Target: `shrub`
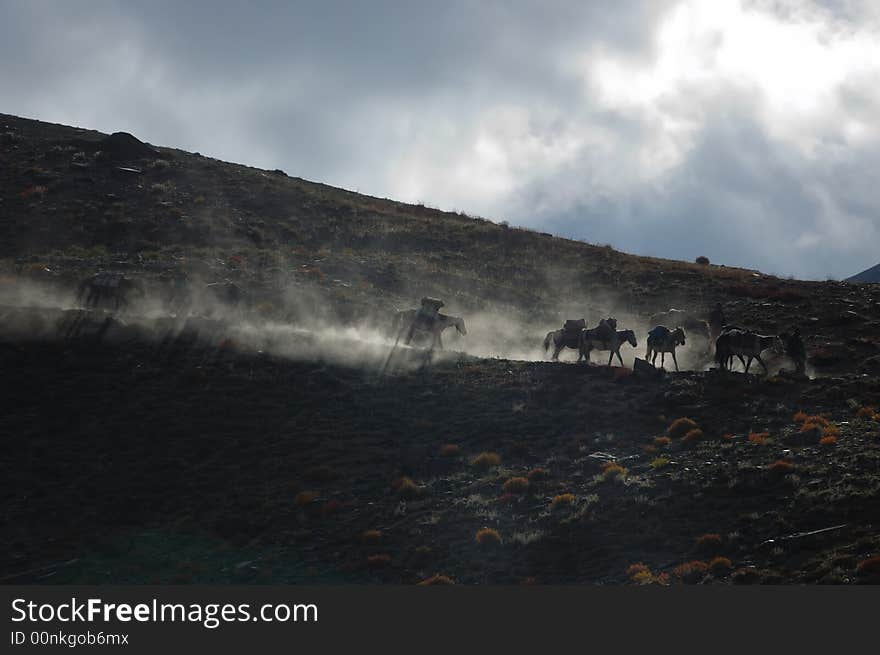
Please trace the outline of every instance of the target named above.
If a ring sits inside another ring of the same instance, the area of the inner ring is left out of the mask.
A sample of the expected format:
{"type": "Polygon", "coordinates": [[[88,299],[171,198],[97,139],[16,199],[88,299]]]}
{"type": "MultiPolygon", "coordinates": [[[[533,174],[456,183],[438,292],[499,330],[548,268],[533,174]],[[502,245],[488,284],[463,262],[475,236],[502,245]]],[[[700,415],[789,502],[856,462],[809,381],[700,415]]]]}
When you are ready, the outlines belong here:
{"type": "Polygon", "coordinates": [[[664,457],[658,457],[650,462],[650,467],[656,469],[660,468],[667,465],[670,460],[664,457]]]}
{"type": "Polygon", "coordinates": [[[841,431],[839,427],[835,425],[829,425],[823,429],[823,436],[828,437],[838,437],[841,435],[841,431]]]}
{"type": "Polygon", "coordinates": [[[722,539],[719,533],[708,533],[701,536],[697,539],[695,544],[697,549],[706,551],[715,550],[721,546],[722,539]]]}
{"type": "Polygon", "coordinates": [[[793,415],[793,422],[798,423],[802,423],[806,421],[809,415],[802,411],[799,411],[793,415]]]}
{"type": "Polygon", "coordinates": [[[512,494],[525,493],[529,488],[529,480],[525,477],[511,477],[503,485],[503,492],[512,494]]]}
{"type": "Polygon", "coordinates": [[[445,575],[436,574],[428,578],[417,583],[417,586],[451,585],[454,585],[455,583],[451,578],[445,575]]]}
{"type": "Polygon", "coordinates": [[[485,470],[494,467],[499,466],[501,462],[501,458],[497,453],[484,451],[475,457],[471,462],[474,467],[485,470]]]}
{"type": "Polygon", "coordinates": [[[704,435],[702,429],[697,428],[687,432],[682,439],[683,443],[690,445],[695,443],[701,440],[704,435]]]}
{"type": "Polygon", "coordinates": [[[639,562],[631,565],[627,568],[627,575],[631,578],[640,573],[650,572],[649,567],[643,563],[639,562]]]}
{"type": "Polygon", "coordinates": [[[380,530],[374,529],[368,529],[361,533],[360,537],[360,541],[365,544],[373,544],[377,543],[381,540],[382,534],[380,530]]]}
{"type": "Polygon", "coordinates": [[[653,445],[648,445],[643,447],[643,452],[647,454],[655,454],[659,452],[659,448],[653,445]]]}
{"type": "Polygon", "coordinates": [[[695,560],[681,564],[673,569],[673,574],[679,578],[686,582],[695,582],[702,578],[709,569],[709,565],[703,561],[695,560]]]}
{"type": "Polygon", "coordinates": [[[408,477],[404,476],[394,481],[392,485],[397,491],[399,495],[405,498],[411,498],[420,495],[423,491],[421,487],[408,477]]]}
{"type": "Polygon", "coordinates": [[[556,509],[573,505],[576,499],[573,493],[564,493],[555,496],[551,502],[551,508],[556,509]]]}
{"type": "Polygon", "coordinates": [[[342,504],[339,500],[335,499],[331,499],[323,505],[321,510],[323,515],[328,516],[336,513],[342,508],[342,504]]]}
{"type": "Polygon", "coordinates": [[[710,264],[710,259],[704,256],[699,256],[695,259],[695,263],[706,266],[710,264]]]}
{"type": "Polygon", "coordinates": [[[880,555],[873,556],[861,561],[857,567],[858,574],[865,575],[875,576],[880,575],[880,555]]]}
{"type": "Polygon", "coordinates": [[[721,440],[725,442],[729,442],[733,440],[733,434],[729,433],[724,433],[720,438],[721,440]]]}
{"type": "Polygon", "coordinates": [[[294,503],[298,506],[303,506],[308,505],[315,501],[319,496],[318,492],[314,491],[301,491],[296,495],[294,499],[294,503]]]}
{"type": "Polygon", "coordinates": [[[444,457],[454,457],[460,455],[461,451],[460,447],[458,445],[449,443],[451,444],[444,444],[440,449],[440,455],[444,457]]]}
{"type": "Polygon", "coordinates": [[[728,571],[732,567],[732,563],[730,559],[726,557],[720,557],[720,556],[712,559],[709,563],[709,568],[711,572],[717,574],[728,571]]]}
{"type": "Polygon", "coordinates": [[[768,470],[772,473],[784,475],[792,472],[797,468],[794,464],[786,460],[779,459],[768,466],[768,470]]]}
{"type": "Polygon", "coordinates": [[[386,554],[375,554],[367,556],[367,563],[370,568],[381,568],[386,566],[390,564],[391,560],[390,555],[386,554]]]}
{"type": "Polygon", "coordinates": [[[683,417],[677,419],[671,423],[667,430],[667,435],[671,438],[678,438],[682,437],[690,431],[698,428],[698,425],[690,418],[683,417]]]}
{"type": "Polygon", "coordinates": [[[530,482],[535,482],[548,479],[550,477],[550,473],[548,469],[541,467],[536,467],[529,472],[527,477],[530,482]]]}
{"type": "Polygon", "coordinates": [[[857,418],[865,418],[872,419],[877,412],[876,407],[870,406],[862,406],[856,413],[857,418]]]}
{"type": "Polygon", "coordinates": [[[671,443],[671,439],[666,436],[659,436],[654,438],[654,445],[661,447],[669,445],[671,443]]]}
{"type": "Polygon", "coordinates": [[[765,445],[767,442],[769,436],[769,432],[761,432],[759,433],[750,433],[748,436],[748,441],[757,445],[765,445]]]}
{"type": "Polygon", "coordinates": [[[819,444],[825,446],[831,446],[837,444],[837,436],[824,436],[819,440],[819,444]]]}
{"type": "Polygon", "coordinates": [[[626,468],[623,467],[615,462],[606,462],[603,466],[601,475],[604,480],[621,479],[625,478],[628,472],[626,468]]]}
{"type": "Polygon", "coordinates": [[[492,528],[484,527],[476,532],[475,537],[476,543],[483,547],[495,546],[501,544],[501,536],[499,532],[492,528]]]}

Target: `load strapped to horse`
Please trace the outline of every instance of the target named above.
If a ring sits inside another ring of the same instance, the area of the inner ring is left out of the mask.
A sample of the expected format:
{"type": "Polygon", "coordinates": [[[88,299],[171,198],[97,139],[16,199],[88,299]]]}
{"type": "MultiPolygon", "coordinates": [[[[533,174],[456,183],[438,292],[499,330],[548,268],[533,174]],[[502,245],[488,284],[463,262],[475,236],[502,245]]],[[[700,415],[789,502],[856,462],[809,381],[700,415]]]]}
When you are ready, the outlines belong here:
{"type": "Polygon", "coordinates": [[[92,309],[104,306],[117,310],[128,305],[132,294],[136,293],[142,297],[145,295],[143,287],[138,281],[124,276],[122,273],[101,271],[81,282],[77,291],[77,302],[87,309],[92,309]]]}

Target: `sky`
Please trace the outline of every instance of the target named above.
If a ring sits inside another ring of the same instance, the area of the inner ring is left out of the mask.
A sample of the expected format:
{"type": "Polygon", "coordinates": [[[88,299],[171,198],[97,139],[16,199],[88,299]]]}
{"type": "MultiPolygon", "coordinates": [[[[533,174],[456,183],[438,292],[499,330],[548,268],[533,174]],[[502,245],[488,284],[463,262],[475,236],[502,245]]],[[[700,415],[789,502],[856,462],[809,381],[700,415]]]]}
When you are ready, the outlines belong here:
{"type": "Polygon", "coordinates": [[[807,279],[844,278],[880,262],[880,3],[869,0],[621,0],[615,2],[482,0],[333,2],[260,1],[0,0],[0,112],[109,132],[125,130],[152,144],[179,148],[379,196],[453,210],[646,255],[688,260],[707,255],[712,262],[807,279]]]}

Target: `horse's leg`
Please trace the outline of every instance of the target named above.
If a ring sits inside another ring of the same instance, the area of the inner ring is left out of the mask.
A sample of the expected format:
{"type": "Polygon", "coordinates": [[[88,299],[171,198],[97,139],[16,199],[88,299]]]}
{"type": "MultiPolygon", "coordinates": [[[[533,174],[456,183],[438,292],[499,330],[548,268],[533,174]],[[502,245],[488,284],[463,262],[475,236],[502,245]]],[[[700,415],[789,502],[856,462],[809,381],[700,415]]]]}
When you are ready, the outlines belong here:
{"type": "MultiPolygon", "coordinates": [[[[616,352],[616,354],[620,362],[622,368],[624,365],[621,355],[620,356],[619,348],[616,352]]],[[[610,365],[610,360],[609,363],[610,365]]]]}
{"type": "Polygon", "coordinates": [[[748,371],[752,362],[753,357],[750,354],[747,361],[745,365],[745,373],[748,373],[748,371]]]}
{"type": "Polygon", "coordinates": [[[676,371],[677,372],[679,371],[679,367],[678,366],[676,356],[674,348],[671,352],[672,357],[675,365],[676,371]]]}
{"type": "Polygon", "coordinates": [[[554,344],[554,351],[552,357],[552,361],[558,361],[559,354],[562,348],[557,344],[554,344]]]}
{"type": "Polygon", "coordinates": [[[661,351],[661,368],[664,368],[665,366],[665,352],[667,351],[661,351]]]}
{"type": "Polygon", "coordinates": [[[764,369],[765,375],[769,375],[769,371],[765,363],[761,357],[759,353],[756,357],[757,361],[762,365],[763,369],[764,369]]]}

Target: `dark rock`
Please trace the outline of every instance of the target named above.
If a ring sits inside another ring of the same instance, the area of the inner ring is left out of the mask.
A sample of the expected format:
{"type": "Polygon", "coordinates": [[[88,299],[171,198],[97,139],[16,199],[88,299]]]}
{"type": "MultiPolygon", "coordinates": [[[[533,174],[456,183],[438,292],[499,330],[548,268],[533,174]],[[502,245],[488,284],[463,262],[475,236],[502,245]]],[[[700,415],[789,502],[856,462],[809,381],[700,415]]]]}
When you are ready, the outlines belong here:
{"type": "Polygon", "coordinates": [[[662,377],[665,373],[663,369],[658,369],[645,360],[637,357],[634,361],[633,368],[633,373],[640,376],[649,378],[658,379],[662,377]]]}
{"type": "Polygon", "coordinates": [[[102,157],[114,161],[129,161],[147,158],[154,158],[159,155],[158,151],[147,144],[139,140],[131,134],[123,132],[118,132],[110,135],[100,142],[100,148],[102,153],[102,157]]]}

